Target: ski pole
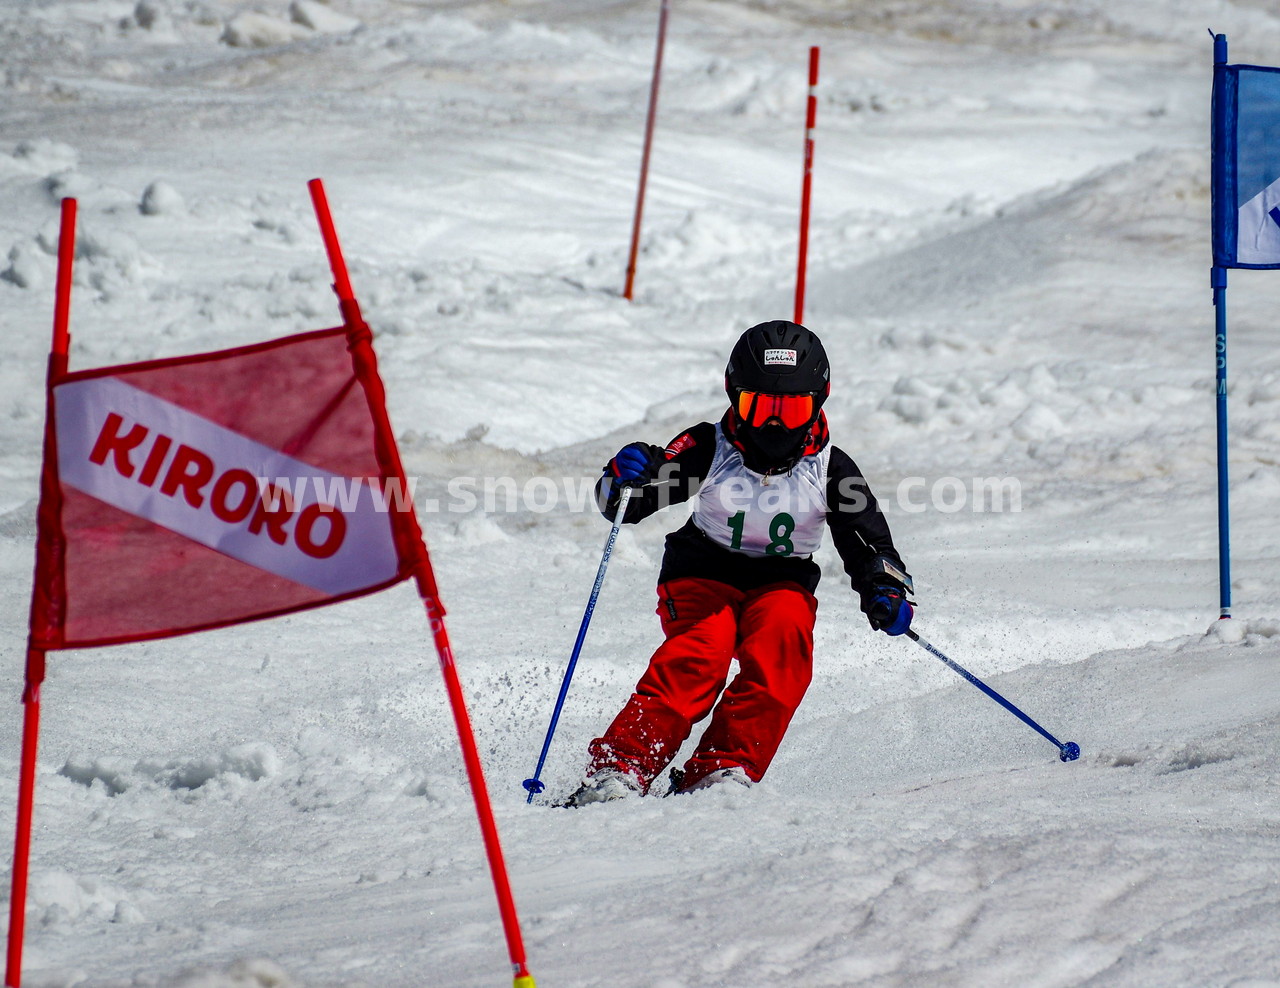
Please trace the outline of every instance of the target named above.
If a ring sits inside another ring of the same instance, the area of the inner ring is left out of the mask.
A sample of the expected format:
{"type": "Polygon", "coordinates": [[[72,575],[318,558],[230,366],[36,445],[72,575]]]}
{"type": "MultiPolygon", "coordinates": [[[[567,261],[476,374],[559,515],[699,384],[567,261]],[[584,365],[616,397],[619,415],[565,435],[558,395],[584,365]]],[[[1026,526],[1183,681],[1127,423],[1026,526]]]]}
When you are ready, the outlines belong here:
{"type": "Polygon", "coordinates": [[[591,593],[563,679],[533,777],[524,780],[523,785],[528,792],[527,803],[531,803],[535,795],[543,791],[545,786],[540,777],[577,662],[584,642],[590,621],[601,590],[607,568],[633,489],[629,484],[622,489],[611,531],[606,542],[591,593]]]}
{"type": "Polygon", "coordinates": [[[1060,742],[1052,735],[1017,707],[975,676],[949,658],[937,648],[917,633],[908,629],[906,635],[949,667],[1031,727],[1058,748],[1060,760],[1064,762],[1075,760],[1080,757],[1080,747],[1074,742],[1060,742]]]}

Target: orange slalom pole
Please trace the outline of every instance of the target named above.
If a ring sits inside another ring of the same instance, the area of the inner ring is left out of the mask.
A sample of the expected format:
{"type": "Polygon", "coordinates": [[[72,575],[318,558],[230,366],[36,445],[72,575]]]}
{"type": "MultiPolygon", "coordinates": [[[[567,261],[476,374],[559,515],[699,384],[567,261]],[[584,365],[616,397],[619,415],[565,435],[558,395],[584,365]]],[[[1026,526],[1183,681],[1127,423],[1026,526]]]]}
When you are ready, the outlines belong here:
{"type": "Polygon", "coordinates": [[[662,0],[661,4],[654,67],[652,77],[640,174],[634,216],[628,263],[623,297],[632,301],[642,225],[642,218],[656,116],[669,7],[669,0],[662,0]]]}
{"type": "MultiPolygon", "coordinates": [[[[432,568],[412,504],[406,526],[413,532],[415,545],[406,547],[418,560],[413,574],[427,613],[459,739],[494,884],[514,977],[514,988],[535,988],[535,982],[528,970],[524,945],[513,895],[479,755],[444,620],[444,614],[432,568]]],[[[334,287],[347,326],[353,337],[366,343],[353,345],[353,355],[368,364],[364,384],[379,391],[370,397],[369,407],[378,423],[378,434],[392,436],[376,367],[376,357],[367,343],[369,332],[354,296],[321,180],[313,179],[308,184],[335,280],[334,287]]],[[[379,452],[403,486],[406,477],[394,443],[379,452]]]]}
{"type": "Polygon", "coordinates": [[[813,133],[816,126],[816,88],[818,80],[819,47],[811,46],[809,58],[809,76],[804,145],[804,156],[797,281],[795,296],[794,323],[803,324],[806,282],[812,172],[814,153],[813,133]]]}
{"type": "MultiPolygon", "coordinates": [[[[40,714],[40,689],[45,677],[46,649],[35,645],[33,635],[29,637],[22,704],[24,708],[23,730],[11,889],[5,982],[6,988],[20,988],[25,930],[25,917],[34,808],[34,797],[40,714]]],[[[70,340],[69,327],[70,301],[74,257],[77,202],[71,197],[61,201],[61,213],[52,346],[48,366],[44,464],[48,464],[55,451],[52,424],[52,387],[67,370],[70,340]]],[[[37,538],[37,579],[49,571],[41,555],[50,548],[37,538]]],[[[42,501],[45,493],[45,477],[42,471],[42,501]]],[[[37,591],[33,589],[33,611],[37,591]]]]}

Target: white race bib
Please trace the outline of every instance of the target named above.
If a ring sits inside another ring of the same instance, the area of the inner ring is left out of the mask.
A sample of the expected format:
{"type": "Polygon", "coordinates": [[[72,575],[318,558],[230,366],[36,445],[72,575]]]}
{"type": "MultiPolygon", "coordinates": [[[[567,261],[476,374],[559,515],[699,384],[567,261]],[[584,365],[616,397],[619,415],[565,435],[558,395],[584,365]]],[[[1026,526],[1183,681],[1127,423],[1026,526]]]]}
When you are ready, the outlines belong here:
{"type": "Polygon", "coordinates": [[[809,557],[821,546],[828,508],[826,492],[830,445],[817,454],[803,457],[788,473],[765,476],[746,468],[741,452],[730,443],[716,423],[716,449],[708,475],[698,492],[693,514],[694,523],[719,546],[753,557],[809,557]]]}

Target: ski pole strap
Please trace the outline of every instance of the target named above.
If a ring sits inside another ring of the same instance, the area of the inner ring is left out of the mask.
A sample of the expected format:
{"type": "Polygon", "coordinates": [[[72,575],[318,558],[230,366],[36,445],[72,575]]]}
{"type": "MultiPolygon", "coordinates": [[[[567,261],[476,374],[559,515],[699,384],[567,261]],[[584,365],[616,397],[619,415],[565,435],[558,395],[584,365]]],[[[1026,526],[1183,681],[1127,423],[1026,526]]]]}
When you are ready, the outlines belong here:
{"type": "Polygon", "coordinates": [[[905,634],[914,641],[968,681],[1020,719],[1057,747],[1062,761],[1076,760],[1080,754],[1080,749],[1075,742],[1061,742],[1021,710],[988,685],[948,657],[941,651],[913,630],[908,629],[905,634]]]}
{"type": "Polygon", "coordinates": [[[628,483],[622,490],[612,527],[604,549],[590,596],[562,682],[535,771],[532,777],[523,781],[522,785],[528,792],[527,803],[532,803],[533,797],[545,789],[540,777],[570,684],[604,580],[607,567],[621,527],[633,489],[628,483]]]}

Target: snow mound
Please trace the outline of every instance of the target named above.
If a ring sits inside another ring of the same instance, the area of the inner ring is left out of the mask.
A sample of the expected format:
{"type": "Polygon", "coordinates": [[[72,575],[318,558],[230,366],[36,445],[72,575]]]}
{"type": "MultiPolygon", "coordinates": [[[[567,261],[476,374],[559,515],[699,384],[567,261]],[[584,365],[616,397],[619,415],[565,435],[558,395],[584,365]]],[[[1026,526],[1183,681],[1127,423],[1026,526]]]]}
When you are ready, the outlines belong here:
{"type": "Polygon", "coordinates": [[[29,907],[35,907],[40,925],[54,926],[74,921],[82,917],[118,923],[135,923],[143,921],[143,915],[120,889],[88,876],[77,876],[57,869],[38,873],[32,876],[29,891],[29,907]]]}
{"type": "Polygon", "coordinates": [[[99,782],[110,796],[123,794],[138,785],[160,786],[175,790],[197,790],[214,781],[233,785],[259,781],[278,774],[282,762],[273,747],[264,743],[250,743],[233,747],[212,756],[165,760],[146,759],[134,761],[118,757],[70,757],[58,773],[89,788],[99,782]]]}
{"type": "Polygon", "coordinates": [[[262,13],[249,11],[237,14],[226,23],[222,38],[227,45],[237,48],[264,48],[287,44],[309,37],[312,32],[306,26],[262,13]]]}
{"type": "Polygon", "coordinates": [[[1280,636],[1280,620],[1274,618],[1258,619],[1231,618],[1215,621],[1206,632],[1204,639],[1207,643],[1236,644],[1244,643],[1251,645],[1260,644],[1266,640],[1280,636]]]}
{"type": "Polygon", "coordinates": [[[300,983],[295,981],[277,964],[267,959],[238,960],[223,972],[208,972],[192,971],[180,976],[174,988],[300,988],[300,983]]]}
{"type": "Polygon", "coordinates": [[[1065,428],[1061,418],[1050,408],[1042,403],[1032,402],[1012,423],[1011,430],[1018,439],[1031,440],[1048,438],[1062,433],[1065,428]]]}
{"type": "Polygon", "coordinates": [[[0,272],[0,278],[24,289],[40,289],[46,284],[52,273],[52,265],[46,254],[31,243],[24,242],[12,246],[8,255],[9,266],[0,272]]]}
{"type": "Polygon", "coordinates": [[[78,164],[78,152],[69,145],[49,139],[42,138],[20,142],[11,155],[13,161],[25,170],[35,174],[46,175],[58,172],[74,170],[78,164]]]}
{"type": "Polygon", "coordinates": [[[185,203],[179,192],[170,184],[162,180],[156,180],[149,185],[144,192],[139,205],[141,213],[148,216],[175,215],[185,212],[185,203]]]}
{"type": "Polygon", "coordinates": [[[746,216],[730,216],[717,209],[703,210],[688,211],[676,227],[656,231],[643,241],[642,250],[646,264],[659,268],[706,268],[732,279],[741,276],[735,262],[736,258],[747,246],[770,243],[768,225],[746,216]]]}
{"type": "Polygon", "coordinates": [[[258,11],[245,11],[238,13],[226,22],[221,41],[236,48],[268,48],[306,39],[317,34],[328,35],[350,33],[362,25],[358,19],[344,15],[315,0],[294,0],[289,7],[289,20],[258,11]]]}
{"type": "Polygon", "coordinates": [[[328,6],[315,0],[295,0],[290,6],[290,15],[293,22],[319,33],[330,34],[347,33],[353,31],[362,24],[358,19],[338,13],[328,6]]]}
{"type": "MultiPolygon", "coordinates": [[[[108,224],[81,220],[78,224],[75,255],[78,262],[74,272],[75,284],[94,288],[104,298],[112,298],[124,289],[138,285],[162,270],[158,260],[142,250],[134,236],[108,224]]],[[[4,278],[24,287],[33,287],[51,277],[56,269],[60,226],[58,218],[51,218],[35,237],[35,243],[43,257],[26,243],[19,243],[10,253],[10,267],[3,274],[4,278]],[[19,279],[28,280],[30,284],[23,285],[19,279]]]]}
{"type": "Polygon", "coordinates": [[[133,21],[140,27],[149,31],[161,31],[171,27],[168,9],[157,0],[139,0],[133,11],[133,21]]]}
{"type": "Polygon", "coordinates": [[[1061,416],[1050,404],[1059,386],[1052,371],[1041,363],[1002,376],[994,380],[980,373],[959,373],[936,377],[906,375],[898,378],[889,394],[879,404],[879,410],[890,412],[909,425],[931,429],[941,425],[979,425],[1000,433],[1006,429],[1019,439],[1029,441],[1061,434],[1065,429],[1061,416]]]}
{"type": "Polygon", "coordinates": [[[794,107],[803,105],[806,81],[801,71],[790,66],[764,70],[735,63],[722,56],[716,56],[706,63],[700,71],[683,82],[681,99],[684,106],[707,110],[715,110],[748,117],[775,117],[794,112],[794,107]]]}
{"type": "Polygon", "coordinates": [[[36,519],[37,499],[31,498],[14,508],[0,514],[0,537],[19,538],[27,538],[32,537],[36,534],[37,528],[36,519]]]}
{"type": "Polygon", "coordinates": [[[453,541],[463,545],[476,546],[509,541],[509,537],[489,514],[482,512],[475,512],[454,523],[449,530],[453,541]]]}

